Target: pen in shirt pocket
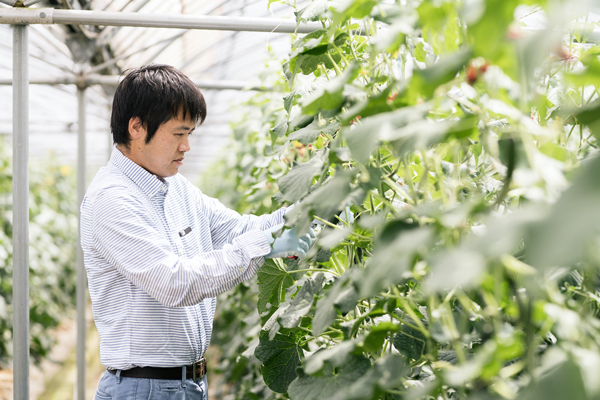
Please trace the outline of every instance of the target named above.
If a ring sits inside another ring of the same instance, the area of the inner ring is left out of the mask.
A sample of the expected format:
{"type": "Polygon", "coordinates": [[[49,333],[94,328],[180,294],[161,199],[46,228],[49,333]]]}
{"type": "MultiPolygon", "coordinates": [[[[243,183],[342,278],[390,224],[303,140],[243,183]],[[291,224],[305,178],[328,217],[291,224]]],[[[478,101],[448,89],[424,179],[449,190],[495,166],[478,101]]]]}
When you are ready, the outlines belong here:
{"type": "Polygon", "coordinates": [[[185,228],[185,229],[178,232],[179,236],[182,237],[188,234],[192,231],[191,227],[189,227],[185,228]]]}

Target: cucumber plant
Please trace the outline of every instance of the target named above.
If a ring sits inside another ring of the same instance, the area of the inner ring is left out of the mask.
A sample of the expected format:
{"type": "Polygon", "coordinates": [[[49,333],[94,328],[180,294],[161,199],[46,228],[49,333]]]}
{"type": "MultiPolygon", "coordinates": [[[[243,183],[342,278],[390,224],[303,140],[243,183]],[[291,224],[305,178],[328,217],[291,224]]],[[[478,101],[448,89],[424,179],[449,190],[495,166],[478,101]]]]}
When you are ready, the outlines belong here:
{"type": "Polygon", "coordinates": [[[217,164],[201,188],[243,212],[263,213],[293,203],[286,222],[302,232],[318,221],[318,241],[305,260],[268,260],[258,272],[256,282],[246,283],[221,296],[214,336],[223,384],[215,395],[233,399],[495,399],[598,398],[600,391],[596,378],[600,372],[599,261],[597,226],[600,221],[600,160],[597,156],[600,111],[598,46],[588,42],[597,23],[575,2],[473,0],[407,1],[350,0],[342,2],[312,1],[300,6],[292,2],[298,22],[320,21],[324,29],[294,37],[288,59],[270,63],[264,82],[284,92],[258,94],[239,108],[242,117],[233,127],[235,142],[227,157],[217,164]]]}
{"type": "MultiPolygon", "coordinates": [[[[50,353],[54,338],[49,333],[49,329],[56,328],[65,317],[73,316],[75,299],[76,271],[77,208],[74,174],[69,166],[60,164],[54,157],[48,161],[31,167],[30,179],[29,229],[30,249],[29,257],[30,309],[30,352],[33,362],[38,363],[50,353]]],[[[9,149],[0,140],[0,212],[0,367],[9,367],[12,363],[12,293],[13,256],[12,239],[12,162],[9,149]]]]}

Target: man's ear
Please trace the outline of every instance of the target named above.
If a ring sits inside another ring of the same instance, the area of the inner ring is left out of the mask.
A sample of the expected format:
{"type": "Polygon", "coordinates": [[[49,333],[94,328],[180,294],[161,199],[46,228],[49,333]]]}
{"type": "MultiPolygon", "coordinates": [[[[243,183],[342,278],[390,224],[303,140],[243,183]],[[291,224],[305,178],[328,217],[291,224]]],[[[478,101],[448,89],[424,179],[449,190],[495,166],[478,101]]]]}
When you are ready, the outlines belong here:
{"type": "Polygon", "coordinates": [[[138,139],[144,137],[145,137],[146,131],[139,117],[134,117],[129,120],[128,129],[129,134],[132,140],[138,139]]]}

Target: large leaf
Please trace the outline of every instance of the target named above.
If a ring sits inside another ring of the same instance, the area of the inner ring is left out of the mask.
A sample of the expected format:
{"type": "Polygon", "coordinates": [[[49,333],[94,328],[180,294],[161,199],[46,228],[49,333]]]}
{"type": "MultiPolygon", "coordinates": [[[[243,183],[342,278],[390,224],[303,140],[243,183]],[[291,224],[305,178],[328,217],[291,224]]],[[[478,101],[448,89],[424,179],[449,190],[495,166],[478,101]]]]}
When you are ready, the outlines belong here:
{"type": "Polygon", "coordinates": [[[361,297],[373,295],[384,289],[388,284],[395,284],[401,281],[411,266],[411,262],[415,253],[421,251],[426,251],[432,244],[434,237],[434,233],[431,228],[425,227],[403,232],[389,244],[382,243],[377,247],[373,256],[369,261],[363,275],[363,278],[360,282],[361,288],[360,293],[361,297]]]}
{"type": "Polygon", "coordinates": [[[305,360],[304,372],[308,374],[314,374],[323,369],[327,363],[331,367],[337,367],[346,363],[351,354],[355,349],[357,340],[348,340],[327,348],[318,351],[305,360]]]}
{"type": "Polygon", "coordinates": [[[333,15],[335,23],[342,23],[350,18],[359,19],[363,18],[371,13],[371,10],[379,3],[374,0],[347,0],[343,2],[340,2],[339,6],[332,10],[333,15]]]}
{"type": "Polygon", "coordinates": [[[324,332],[335,320],[338,310],[343,313],[346,313],[355,307],[358,297],[352,283],[350,275],[345,275],[336,281],[324,297],[318,301],[312,327],[314,336],[317,336],[324,332]]]}
{"type": "Polygon", "coordinates": [[[328,82],[321,88],[314,91],[302,102],[303,113],[311,115],[315,114],[320,110],[331,110],[338,109],[342,104],[344,100],[343,91],[345,83],[346,84],[353,81],[357,76],[361,68],[356,64],[352,64],[340,75],[328,82]]]}
{"type": "Polygon", "coordinates": [[[464,48],[440,58],[437,63],[424,69],[415,71],[410,86],[410,95],[416,99],[419,95],[427,98],[431,97],[436,88],[443,84],[448,82],[454,78],[459,71],[461,71],[471,57],[472,53],[469,48],[464,48]]]}
{"type": "Polygon", "coordinates": [[[349,393],[349,387],[369,370],[371,364],[368,359],[362,356],[352,356],[346,363],[338,368],[331,367],[326,370],[323,375],[318,377],[307,375],[300,376],[289,385],[288,393],[291,400],[342,400],[346,399],[349,393]]]}
{"type": "Polygon", "coordinates": [[[432,292],[443,291],[448,291],[457,286],[468,289],[478,284],[481,280],[486,268],[486,264],[483,255],[479,252],[461,249],[460,248],[451,250],[443,251],[432,258],[430,264],[430,274],[424,283],[424,289],[432,292]]]}
{"type": "Polygon", "coordinates": [[[262,364],[261,369],[264,381],[271,390],[280,393],[285,393],[288,389],[289,384],[297,377],[296,368],[300,363],[303,352],[298,343],[298,339],[294,335],[288,336],[277,334],[273,340],[269,340],[268,332],[261,331],[259,344],[255,351],[256,358],[260,360],[262,364]]]}
{"type": "Polygon", "coordinates": [[[580,399],[582,400],[591,399],[586,393],[580,369],[572,360],[568,359],[555,366],[548,368],[539,380],[533,382],[533,384],[528,386],[519,397],[519,399],[528,400],[565,399],[580,399]]]}
{"type": "Polygon", "coordinates": [[[583,168],[572,186],[566,191],[552,208],[546,219],[531,226],[526,242],[528,263],[535,267],[546,267],[568,265],[581,261],[590,238],[597,232],[600,225],[600,210],[598,206],[600,202],[600,156],[596,158],[583,168]]]}
{"type": "Polygon", "coordinates": [[[426,116],[429,109],[429,105],[421,105],[417,106],[404,108],[397,111],[385,113],[361,120],[360,125],[349,128],[345,128],[342,133],[347,142],[353,158],[362,163],[367,163],[370,155],[377,146],[382,137],[392,137],[394,130],[417,121],[423,121],[426,116]]]}
{"type": "Polygon", "coordinates": [[[285,313],[281,315],[279,319],[281,324],[285,328],[294,328],[299,324],[301,320],[310,310],[314,301],[314,297],[322,288],[324,279],[324,275],[321,273],[317,273],[308,279],[302,286],[291,302],[285,313]]]}
{"type": "Polygon", "coordinates": [[[580,124],[587,125],[596,137],[596,138],[600,138],[600,98],[591,103],[579,109],[575,110],[574,114],[580,124]]]}
{"type": "Polygon", "coordinates": [[[339,129],[339,122],[326,123],[326,121],[323,121],[318,118],[314,118],[316,119],[309,125],[296,131],[289,134],[288,139],[297,141],[304,145],[307,145],[314,142],[318,138],[321,133],[330,135],[334,133],[339,129]]]}
{"type": "Polygon", "coordinates": [[[289,173],[279,179],[278,184],[284,200],[292,203],[298,201],[307,194],[312,184],[312,180],[314,176],[320,174],[324,166],[324,163],[321,157],[315,156],[306,163],[300,164],[291,169],[289,173]]]}
{"type": "Polygon", "coordinates": [[[399,355],[391,354],[378,359],[370,370],[366,373],[350,386],[348,393],[344,400],[360,400],[382,398],[376,395],[383,391],[396,388],[401,387],[402,381],[409,370],[405,365],[405,361],[399,355]]]}
{"type": "Polygon", "coordinates": [[[320,218],[328,219],[332,217],[346,206],[342,201],[347,198],[351,191],[351,183],[354,177],[355,171],[347,171],[342,169],[338,169],[334,178],[310,194],[305,201],[308,207],[314,211],[320,218]]]}
{"type": "MultiPolygon", "coordinates": [[[[427,339],[422,333],[422,332],[413,328],[403,324],[401,331],[396,333],[393,338],[393,345],[399,352],[410,359],[419,360],[426,352],[427,339]]],[[[408,321],[412,322],[411,318],[405,317],[408,321]]]]}
{"type": "Polygon", "coordinates": [[[264,265],[257,271],[258,280],[259,294],[257,308],[260,313],[266,311],[266,306],[269,302],[276,307],[279,305],[282,293],[284,279],[287,277],[288,273],[282,268],[273,259],[266,259],[264,265]]]}
{"type": "Polygon", "coordinates": [[[330,52],[332,49],[331,41],[337,46],[344,44],[348,37],[348,33],[342,32],[334,39],[328,36],[326,30],[319,30],[309,34],[295,42],[293,46],[294,49],[290,55],[290,59],[288,68],[294,76],[298,71],[305,75],[313,73],[320,65],[324,65],[328,69],[334,69],[334,63],[338,63],[342,57],[336,52],[330,52]]]}

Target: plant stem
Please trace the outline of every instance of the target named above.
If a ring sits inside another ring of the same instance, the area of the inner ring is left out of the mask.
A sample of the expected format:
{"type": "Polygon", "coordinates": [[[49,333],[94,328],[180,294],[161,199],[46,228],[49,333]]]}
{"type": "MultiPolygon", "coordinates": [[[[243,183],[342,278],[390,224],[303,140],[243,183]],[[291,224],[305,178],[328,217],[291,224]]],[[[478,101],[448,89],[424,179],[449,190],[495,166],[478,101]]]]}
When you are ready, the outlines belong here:
{"type": "Polygon", "coordinates": [[[308,269],[303,269],[291,271],[285,271],[290,275],[295,273],[304,272],[327,272],[333,274],[337,276],[339,276],[341,275],[337,272],[332,270],[326,269],[321,269],[312,268],[308,269]]]}
{"type": "Polygon", "coordinates": [[[335,61],[332,57],[330,53],[327,50],[326,54],[329,59],[333,65],[334,68],[337,74],[340,75],[343,73],[335,61]]]}

